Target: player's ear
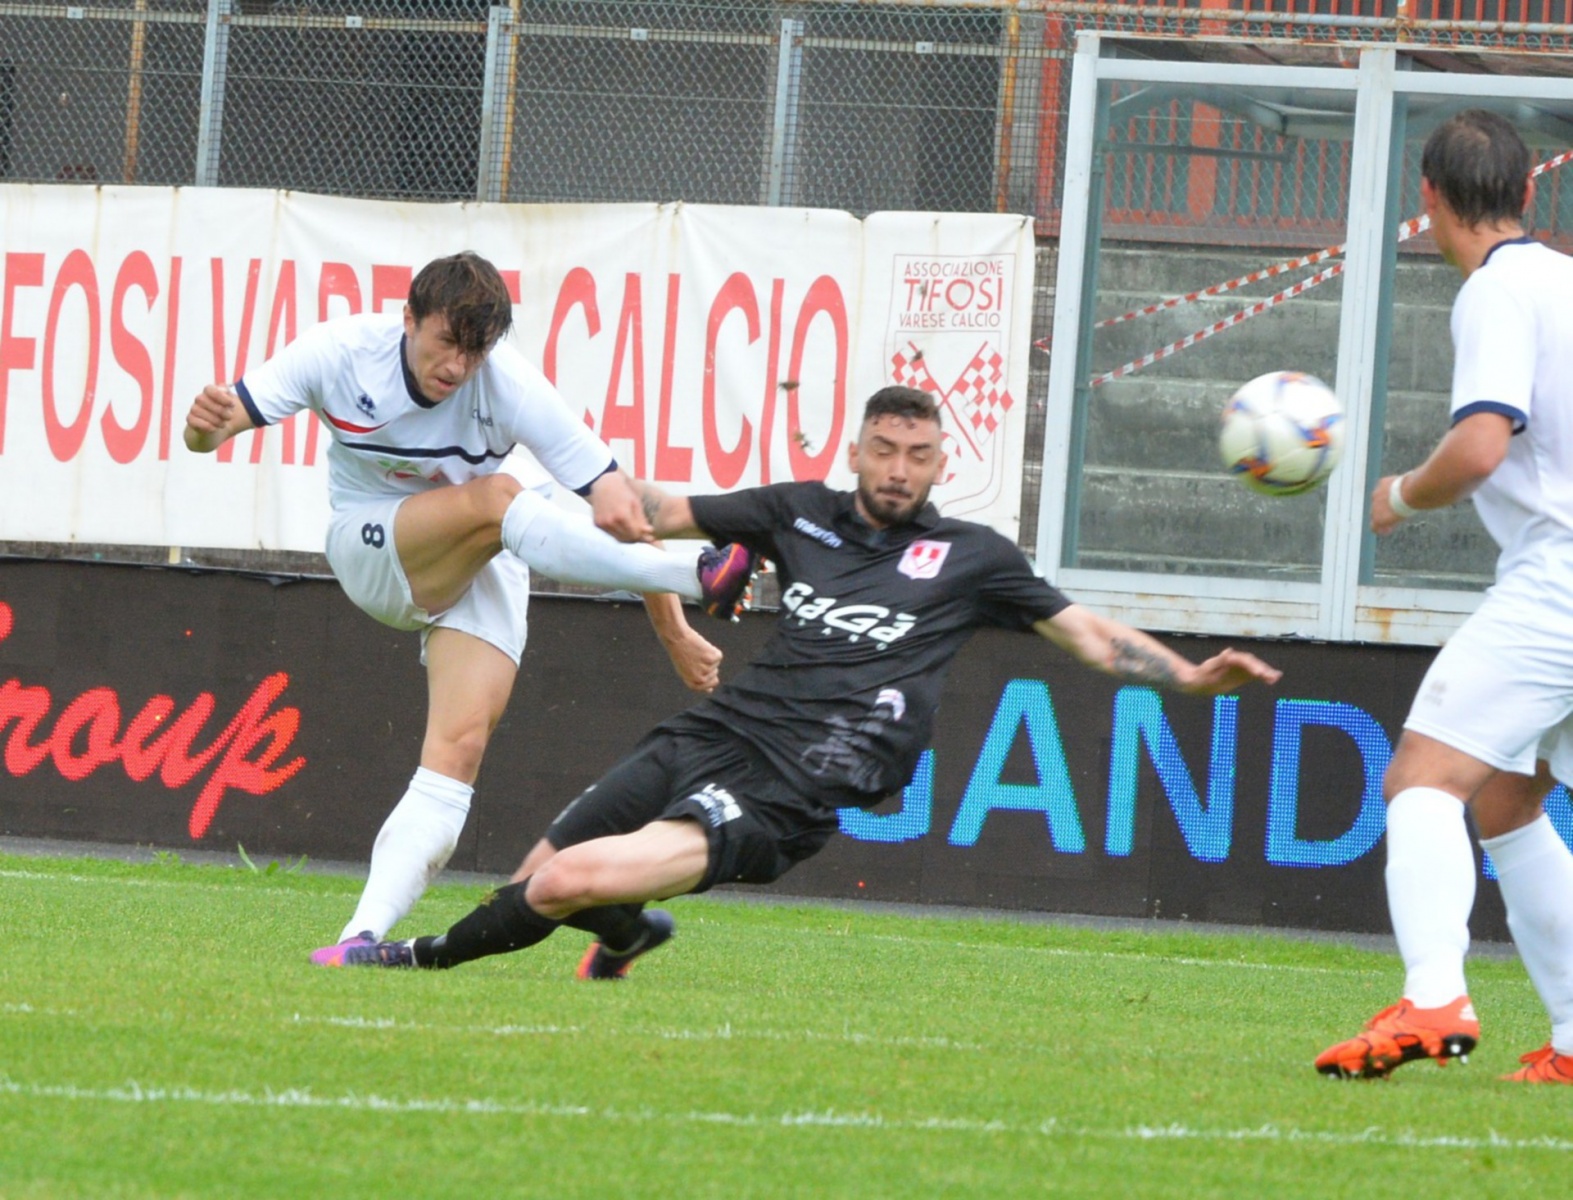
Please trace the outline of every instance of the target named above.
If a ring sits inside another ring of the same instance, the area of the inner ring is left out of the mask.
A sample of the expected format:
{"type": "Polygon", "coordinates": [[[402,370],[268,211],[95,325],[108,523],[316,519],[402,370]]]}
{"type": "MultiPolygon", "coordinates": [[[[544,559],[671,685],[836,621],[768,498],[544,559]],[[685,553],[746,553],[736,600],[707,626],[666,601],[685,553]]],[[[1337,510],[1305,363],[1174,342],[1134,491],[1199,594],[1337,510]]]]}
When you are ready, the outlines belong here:
{"type": "Polygon", "coordinates": [[[1527,214],[1533,209],[1536,191],[1535,177],[1531,176],[1526,183],[1524,197],[1523,214],[1527,214]]]}
{"type": "Polygon", "coordinates": [[[938,454],[935,476],[936,481],[942,481],[946,478],[946,474],[948,463],[948,454],[942,450],[938,454]]]}
{"type": "Polygon", "coordinates": [[[849,469],[854,475],[858,472],[859,458],[858,445],[857,441],[848,442],[848,450],[847,461],[849,469]]]}
{"type": "Polygon", "coordinates": [[[415,319],[410,305],[407,302],[403,307],[403,316],[405,333],[407,337],[414,337],[419,323],[415,319]]]}

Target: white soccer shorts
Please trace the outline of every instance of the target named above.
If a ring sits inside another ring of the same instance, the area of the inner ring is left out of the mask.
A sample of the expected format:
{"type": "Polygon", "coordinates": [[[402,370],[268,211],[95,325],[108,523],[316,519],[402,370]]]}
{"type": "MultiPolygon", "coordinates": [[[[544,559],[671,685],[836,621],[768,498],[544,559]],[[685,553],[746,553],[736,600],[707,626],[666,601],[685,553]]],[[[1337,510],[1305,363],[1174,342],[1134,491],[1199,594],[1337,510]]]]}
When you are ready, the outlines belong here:
{"type": "Polygon", "coordinates": [[[518,664],[525,646],[530,575],[526,563],[504,550],[483,566],[464,595],[450,608],[435,616],[414,603],[408,581],[394,545],[393,530],[397,509],[406,497],[390,496],[334,512],[326,538],[326,555],[339,583],[352,602],[378,621],[397,629],[422,631],[422,661],[425,661],[425,640],[432,628],[452,628],[471,635],[496,647],[518,664]]]}
{"type": "Polygon", "coordinates": [[[1533,775],[1537,758],[1548,761],[1555,777],[1563,782],[1573,780],[1573,629],[1562,615],[1549,610],[1527,611],[1522,601],[1489,595],[1442,649],[1422,680],[1404,727],[1437,740],[1503,771],[1533,775]]]}

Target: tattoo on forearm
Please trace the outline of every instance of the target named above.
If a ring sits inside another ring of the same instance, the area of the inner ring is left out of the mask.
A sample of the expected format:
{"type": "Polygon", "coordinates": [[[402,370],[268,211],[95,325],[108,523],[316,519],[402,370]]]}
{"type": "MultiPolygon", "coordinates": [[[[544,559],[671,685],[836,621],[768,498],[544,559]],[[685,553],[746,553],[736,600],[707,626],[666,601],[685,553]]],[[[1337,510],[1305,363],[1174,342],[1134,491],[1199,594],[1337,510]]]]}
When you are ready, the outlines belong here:
{"type": "Polygon", "coordinates": [[[1165,658],[1148,647],[1115,637],[1110,643],[1114,652],[1111,665],[1113,673],[1124,680],[1169,685],[1175,682],[1176,676],[1172,666],[1165,658]]]}
{"type": "Polygon", "coordinates": [[[662,499],[661,495],[652,489],[644,488],[640,492],[642,509],[645,517],[653,526],[661,509],[662,499]]]}

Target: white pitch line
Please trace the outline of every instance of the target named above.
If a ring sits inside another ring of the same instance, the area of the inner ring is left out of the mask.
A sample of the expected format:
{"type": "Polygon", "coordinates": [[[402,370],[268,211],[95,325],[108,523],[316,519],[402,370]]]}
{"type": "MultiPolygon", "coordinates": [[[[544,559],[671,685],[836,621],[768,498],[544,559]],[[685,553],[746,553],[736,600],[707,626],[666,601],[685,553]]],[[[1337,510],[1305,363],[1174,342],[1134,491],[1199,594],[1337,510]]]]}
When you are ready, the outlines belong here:
{"type": "MultiPolygon", "coordinates": [[[[214,891],[231,891],[231,884],[193,880],[151,879],[26,871],[5,869],[0,871],[0,878],[33,882],[60,882],[76,884],[101,884],[135,888],[178,888],[214,891]]],[[[316,894],[279,889],[269,893],[269,900],[286,897],[320,901],[323,897],[316,894]]],[[[237,879],[253,873],[235,867],[237,879]]],[[[254,873],[263,876],[268,872],[264,869],[254,873]]]]}
{"type": "MultiPolygon", "coordinates": [[[[1337,975],[1371,976],[1390,974],[1389,967],[1329,967],[1309,965],[1271,963],[1246,960],[1208,959],[1151,952],[1141,953],[1058,947],[1009,945],[923,938],[897,934],[853,933],[805,927],[793,931],[803,935],[842,938],[856,938],[861,941],[882,941],[919,946],[944,946],[950,948],[1062,957],[1082,957],[1143,963],[1161,963],[1212,968],[1233,968],[1249,970],[1337,975]]],[[[1158,936],[1164,936],[1166,931],[1153,931],[1158,936]]]]}
{"type": "Polygon", "coordinates": [[[652,1027],[591,1027],[576,1025],[512,1025],[492,1026],[431,1024],[385,1018],[312,1016],[296,1013],[291,1020],[298,1024],[323,1024],[346,1028],[408,1032],[429,1032],[510,1037],[542,1037],[591,1035],[693,1042],[747,1040],[799,1043],[817,1041],[851,1045],[979,1051],[985,1050],[981,1044],[957,1041],[941,1036],[908,1036],[888,1037],[854,1032],[832,1033],[811,1030],[793,1031],[736,1028],[727,1023],[713,1029],[695,1029],[652,1027]]]}
{"type": "Polygon", "coordinates": [[[1553,1137],[1515,1138],[1489,1131],[1483,1135],[1419,1134],[1368,1127],[1353,1131],[1303,1129],[1272,1124],[1237,1128],[1194,1127],[1180,1123],[1099,1127],[1068,1123],[1053,1116],[1034,1122],[940,1116],[891,1118],[877,1112],[795,1111],[776,1113],[734,1113],[719,1111],[596,1108],[587,1105],[474,1098],[421,1097],[403,1098],[369,1094],[317,1095],[307,1088],[207,1091],[182,1085],[150,1085],[131,1080],[119,1087],[83,1087],[78,1085],[22,1083],[0,1075],[0,1096],[112,1104],[193,1104],[249,1108],[334,1109],[402,1115],[441,1114],[575,1118],[638,1123],[704,1124],[763,1129],[826,1128],[889,1132],[924,1131],[996,1135],[1001,1133],[1071,1140],[1245,1142],[1368,1145],[1408,1149],[1573,1152],[1573,1140],[1553,1137]]]}
{"type": "Polygon", "coordinates": [[[69,1009],[38,1008],[28,1003],[22,1002],[7,1002],[0,1005],[0,1013],[26,1015],[53,1016],[67,1016],[74,1017],[80,1015],[77,1010],[69,1009]]]}

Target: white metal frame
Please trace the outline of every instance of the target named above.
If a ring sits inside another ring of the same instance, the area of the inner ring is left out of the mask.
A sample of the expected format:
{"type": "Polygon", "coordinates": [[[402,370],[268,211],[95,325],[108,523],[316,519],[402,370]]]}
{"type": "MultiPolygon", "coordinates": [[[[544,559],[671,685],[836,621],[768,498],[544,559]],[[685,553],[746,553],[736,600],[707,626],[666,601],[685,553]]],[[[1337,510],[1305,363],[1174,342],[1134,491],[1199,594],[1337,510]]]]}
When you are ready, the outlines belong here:
{"type": "Polygon", "coordinates": [[[1400,72],[1395,46],[1361,48],[1358,69],[1190,63],[1104,58],[1098,32],[1079,33],[1073,63],[1050,370],[1036,557],[1041,570],[1077,599],[1138,625],[1174,631],[1245,636],[1296,636],[1338,641],[1439,644],[1477,604],[1477,593],[1360,585],[1372,397],[1395,95],[1567,100],[1569,89],[1565,79],[1400,72]],[[1084,315],[1080,301],[1086,277],[1096,114],[1100,83],[1115,80],[1248,88],[1307,89],[1355,94],[1345,266],[1335,388],[1348,409],[1350,434],[1344,463],[1328,482],[1321,579],[1315,584],[1060,567],[1066,534],[1068,480],[1071,476],[1079,345],[1084,315]]]}

